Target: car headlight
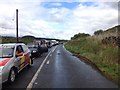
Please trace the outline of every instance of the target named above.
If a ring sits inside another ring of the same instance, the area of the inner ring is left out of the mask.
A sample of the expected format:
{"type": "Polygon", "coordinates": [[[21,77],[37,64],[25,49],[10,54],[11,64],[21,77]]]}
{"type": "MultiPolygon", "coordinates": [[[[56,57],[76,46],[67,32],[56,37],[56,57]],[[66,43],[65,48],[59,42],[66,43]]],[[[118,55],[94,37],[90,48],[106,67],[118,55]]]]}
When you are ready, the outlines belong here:
{"type": "Polygon", "coordinates": [[[34,54],[36,51],[33,51],[34,54]]]}

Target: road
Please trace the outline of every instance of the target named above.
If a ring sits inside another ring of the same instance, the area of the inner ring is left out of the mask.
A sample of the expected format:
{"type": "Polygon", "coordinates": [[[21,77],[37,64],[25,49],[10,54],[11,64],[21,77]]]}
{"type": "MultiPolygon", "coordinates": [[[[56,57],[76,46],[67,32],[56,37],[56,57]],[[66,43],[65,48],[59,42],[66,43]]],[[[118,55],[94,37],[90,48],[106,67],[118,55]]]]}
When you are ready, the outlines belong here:
{"type": "Polygon", "coordinates": [[[28,69],[28,67],[23,70],[19,75],[16,80],[15,83],[11,84],[12,85],[6,84],[8,83],[3,84],[3,89],[6,88],[43,88],[117,88],[117,84],[116,86],[114,83],[107,79],[103,76],[96,70],[92,68],[92,67],[81,61],[81,60],[74,56],[64,48],[63,44],[56,46],[50,49],[48,53],[43,54],[43,56],[38,58],[34,59],[34,65],[28,69]]]}

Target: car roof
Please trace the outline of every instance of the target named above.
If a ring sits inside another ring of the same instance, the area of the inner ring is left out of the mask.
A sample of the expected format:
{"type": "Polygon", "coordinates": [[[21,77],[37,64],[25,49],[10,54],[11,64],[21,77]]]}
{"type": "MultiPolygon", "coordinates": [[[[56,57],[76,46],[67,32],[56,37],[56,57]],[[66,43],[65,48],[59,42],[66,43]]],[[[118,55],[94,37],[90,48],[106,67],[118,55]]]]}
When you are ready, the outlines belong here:
{"type": "Polygon", "coordinates": [[[1,45],[4,46],[11,46],[22,45],[26,45],[23,43],[6,43],[4,44],[0,44],[1,47],[1,45]]]}

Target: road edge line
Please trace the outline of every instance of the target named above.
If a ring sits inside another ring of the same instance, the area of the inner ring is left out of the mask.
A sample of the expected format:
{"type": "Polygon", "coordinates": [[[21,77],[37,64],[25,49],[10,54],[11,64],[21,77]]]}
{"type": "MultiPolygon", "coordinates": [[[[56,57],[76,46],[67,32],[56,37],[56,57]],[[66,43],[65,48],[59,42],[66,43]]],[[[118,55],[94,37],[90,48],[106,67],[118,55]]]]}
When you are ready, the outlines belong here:
{"type": "Polygon", "coordinates": [[[28,85],[26,89],[27,90],[31,90],[36,79],[37,79],[38,75],[40,72],[48,57],[53,51],[54,52],[57,47],[57,45],[52,52],[52,50],[51,50],[45,58],[40,66],[37,71],[34,75],[32,79],[28,85]]]}

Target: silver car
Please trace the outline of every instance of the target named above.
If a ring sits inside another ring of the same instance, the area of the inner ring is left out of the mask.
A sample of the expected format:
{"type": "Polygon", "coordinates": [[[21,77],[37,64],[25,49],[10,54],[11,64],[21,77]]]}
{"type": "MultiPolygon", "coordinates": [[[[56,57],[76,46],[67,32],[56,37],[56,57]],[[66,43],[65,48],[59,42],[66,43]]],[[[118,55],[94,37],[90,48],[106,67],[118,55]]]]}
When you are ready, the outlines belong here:
{"type": "Polygon", "coordinates": [[[0,83],[2,83],[6,81],[10,82],[10,83],[15,81],[16,75],[24,68],[28,65],[32,65],[33,63],[32,59],[31,58],[31,53],[27,46],[25,44],[21,43],[13,43],[11,44],[0,44],[0,78],[1,82],[0,83]]]}

